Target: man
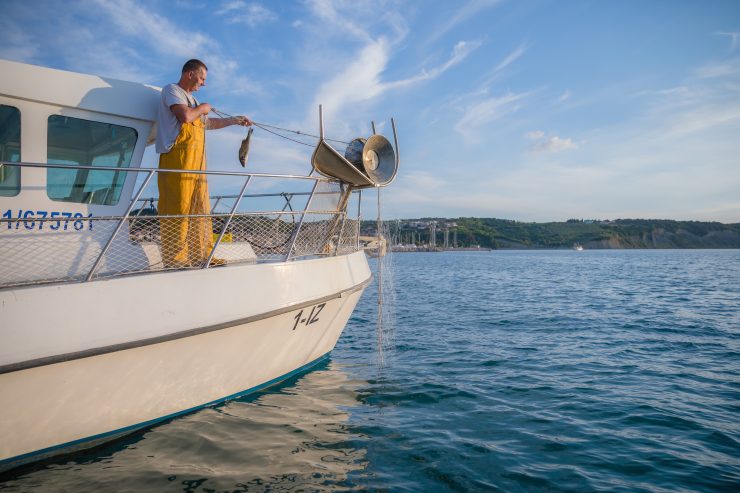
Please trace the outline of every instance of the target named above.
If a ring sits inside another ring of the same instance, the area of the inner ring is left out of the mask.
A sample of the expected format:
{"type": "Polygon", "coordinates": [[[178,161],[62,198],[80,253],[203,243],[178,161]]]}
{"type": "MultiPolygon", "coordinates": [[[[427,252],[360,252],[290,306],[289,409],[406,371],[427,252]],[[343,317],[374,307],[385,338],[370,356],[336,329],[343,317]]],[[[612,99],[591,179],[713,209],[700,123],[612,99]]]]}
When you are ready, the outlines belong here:
{"type": "MultiPolygon", "coordinates": [[[[224,128],[231,125],[249,126],[253,123],[245,116],[225,118],[208,118],[212,108],[208,103],[199,103],[192,94],[206,84],[207,66],[199,60],[191,59],[183,66],[180,80],[163,88],[157,118],[156,152],[160,153],[159,168],[178,170],[206,170],[205,147],[205,130],[224,128]]],[[[207,217],[161,219],[160,228],[162,257],[165,268],[199,267],[203,266],[213,248],[212,221],[207,217]]],[[[160,171],[158,175],[159,198],[158,211],[160,215],[209,215],[210,205],[206,175],[160,171]]],[[[225,261],[214,257],[210,265],[223,265],[225,261]]]]}

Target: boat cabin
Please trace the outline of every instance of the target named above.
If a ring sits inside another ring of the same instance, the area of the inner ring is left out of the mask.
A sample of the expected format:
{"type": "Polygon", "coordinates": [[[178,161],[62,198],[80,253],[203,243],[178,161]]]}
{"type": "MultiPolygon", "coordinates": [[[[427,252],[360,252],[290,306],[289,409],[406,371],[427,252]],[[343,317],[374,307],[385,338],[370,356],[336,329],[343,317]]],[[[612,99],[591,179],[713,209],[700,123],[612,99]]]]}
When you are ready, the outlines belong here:
{"type": "Polygon", "coordinates": [[[1,223],[5,267],[0,267],[0,280],[3,285],[79,277],[90,262],[89,258],[100,252],[106,235],[102,233],[113,225],[94,221],[90,218],[122,216],[128,208],[138,174],[125,171],[140,166],[144,151],[153,134],[159,91],[157,87],[0,60],[0,72],[6,75],[0,79],[0,161],[7,163],[0,167],[0,214],[5,221],[1,223]],[[15,162],[31,163],[22,167],[9,164],[15,162]],[[111,170],[89,169],[85,167],[103,167],[111,170]]]}
{"type": "Polygon", "coordinates": [[[58,212],[85,216],[119,215],[125,212],[137,175],[120,171],[127,168],[139,167],[147,142],[152,134],[160,89],[151,86],[0,60],[0,73],[13,75],[0,78],[0,161],[110,167],[111,172],[80,169],[48,168],[23,168],[4,166],[0,172],[0,210],[8,217],[32,218],[39,214],[58,212]]]}

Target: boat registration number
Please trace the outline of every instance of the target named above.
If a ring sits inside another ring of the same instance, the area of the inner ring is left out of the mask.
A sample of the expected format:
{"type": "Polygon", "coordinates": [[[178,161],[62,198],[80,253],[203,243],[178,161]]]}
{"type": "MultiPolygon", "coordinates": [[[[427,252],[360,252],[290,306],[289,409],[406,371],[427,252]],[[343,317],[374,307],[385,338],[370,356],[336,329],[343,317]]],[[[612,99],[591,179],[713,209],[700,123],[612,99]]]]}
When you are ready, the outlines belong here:
{"type": "Polygon", "coordinates": [[[309,314],[304,317],[304,312],[308,309],[301,309],[294,317],[295,322],[292,330],[296,330],[299,324],[302,324],[306,326],[315,323],[319,320],[319,315],[327,303],[322,303],[312,307],[309,314]]]}
{"type": "Polygon", "coordinates": [[[86,228],[91,232],[93,228],[92,213],[85,216],[79,212],[75,213],[62,211],[26,210],[21,209],[16,211],[8,209],[2,214],[2,218],[9,219],[3,222],[9,230],[15,229],[38,230],[73,230],[80,231],[86,228]]]}

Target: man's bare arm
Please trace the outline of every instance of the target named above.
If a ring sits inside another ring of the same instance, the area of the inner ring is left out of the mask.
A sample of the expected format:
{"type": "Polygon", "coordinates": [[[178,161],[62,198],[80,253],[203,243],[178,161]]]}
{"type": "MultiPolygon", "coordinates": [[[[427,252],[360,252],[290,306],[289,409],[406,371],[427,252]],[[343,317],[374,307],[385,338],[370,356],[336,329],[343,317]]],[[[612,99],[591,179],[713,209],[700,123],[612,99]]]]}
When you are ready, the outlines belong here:
{"type": "Polygon", "coordinates": [[[211,110],[211,106],[207,103],[202,103],[195,107],[191,108],[184,104],[176,104],[169,107],[180,123],[191,123],[203,115],[207,115],[211,110]]]}
{"type": "Polygon", "coordinates": [[[254,123],[245,116],[233,116],[235,117],[223,118],[209,118],[207,127],[209,130],[214,129],[218,129],[233,125],[251,126],[254,123]]]}

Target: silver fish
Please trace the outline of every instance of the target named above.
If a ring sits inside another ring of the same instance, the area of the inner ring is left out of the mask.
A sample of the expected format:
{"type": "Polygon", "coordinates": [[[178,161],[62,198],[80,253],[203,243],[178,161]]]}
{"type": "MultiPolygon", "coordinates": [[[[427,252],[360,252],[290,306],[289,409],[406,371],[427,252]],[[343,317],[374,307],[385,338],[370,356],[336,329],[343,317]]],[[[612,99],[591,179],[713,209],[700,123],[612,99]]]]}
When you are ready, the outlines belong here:
{"type": "Polygon", "coordinates": [[[242,142],[239,151],[238,157],[242,167],[246,167],[246,163],[247,163],[250,145],[250,141],[253,130],[253,128],[249,128],[247,136],[242,142]]]}

